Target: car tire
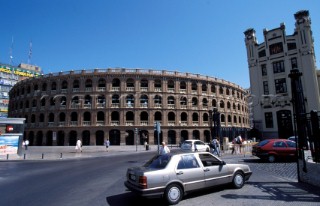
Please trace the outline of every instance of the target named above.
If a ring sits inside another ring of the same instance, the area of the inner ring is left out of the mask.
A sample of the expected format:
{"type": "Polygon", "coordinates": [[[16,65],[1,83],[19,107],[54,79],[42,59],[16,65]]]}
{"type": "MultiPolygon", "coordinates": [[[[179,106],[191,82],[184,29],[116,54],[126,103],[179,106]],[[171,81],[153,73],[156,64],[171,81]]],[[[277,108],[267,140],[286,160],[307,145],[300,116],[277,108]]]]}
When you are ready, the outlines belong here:
{"type": "Polygon", "coordinates": [[[275,155],[269,155],[268,158],[268,162],[271,163],[275,162],[276,160],[276,159],[275,155]]]}
{"type": "Polygon", "coordinates": [[[232,183],[234,187],[234,188],[238,189],[242,188],[245,182],[244,174],[241,172],[239,171],[235,173],[233,178],[232,183]]]}
{"type": "Polygon", "coordinates": [[[173,205],[178,204],[182,198],[183,194],[183,191],[181,187],[177,184],[170,184],[166,189],[164,195],[164,197],[168,204],[173,205]]]}

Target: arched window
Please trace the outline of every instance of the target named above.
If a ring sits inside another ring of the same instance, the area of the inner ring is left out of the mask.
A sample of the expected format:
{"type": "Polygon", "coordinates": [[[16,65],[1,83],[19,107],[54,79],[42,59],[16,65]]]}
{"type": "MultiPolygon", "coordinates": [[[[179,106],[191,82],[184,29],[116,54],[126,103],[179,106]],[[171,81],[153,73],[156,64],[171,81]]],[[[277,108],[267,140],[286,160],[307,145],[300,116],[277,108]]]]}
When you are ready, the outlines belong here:
{"type": "Polygon", "coordinates": [[[168,84],[167,82],[168,86],[168,89],[174,89],[175,88],[174,81],[172,80],[168,80],[168,84]]]}
{"type": "Polygon", "coordinates": [[[186,90],[186,83],[187,82],[183,81],[181,82],[180,83],[180,89],[182,90],[186,90]]]}
{"type": "Polygon", "coordinates": [[[224,108],[224,101],[222,99],[220,102],[220,108],[224,108]]]}
{"type": "Polygon", "coordinates": [[[197,82],[192,82],[191,87],[192,91],[197,91],[197,82]]]}
{"type": "Polygon", "coordinates": [[[174,105],[175,104],[175,100],[173,96],[169,96],[168,99],[168,105],[174,105]]]}

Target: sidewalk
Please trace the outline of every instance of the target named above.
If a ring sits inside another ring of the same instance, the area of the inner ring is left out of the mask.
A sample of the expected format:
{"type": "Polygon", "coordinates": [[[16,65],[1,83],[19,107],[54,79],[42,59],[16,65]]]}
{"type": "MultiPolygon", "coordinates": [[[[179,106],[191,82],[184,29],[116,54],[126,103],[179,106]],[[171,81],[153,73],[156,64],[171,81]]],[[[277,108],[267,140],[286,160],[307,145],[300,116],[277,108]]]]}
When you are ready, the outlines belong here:
{"type": "MultiPolygon", "coordinates": [[[[146,147],[143,145],[134,145],[126,146],[128,145],[122,146],[117,145],[115,146],[110,146],[107,151],[105,146],[82,146],[82,152],[75,150],[75,146],[29,146],[28,150],[22,149],[19,151],[19,155],[17,154],[0,155],[0,161],[7,161],[20,160],[24,161],[29,160],[47,160],[70,159],[86,158],[95,157],[100,157],[105,156],[126,154],[131,153],[152,152],[156,153],[158,149],[158,145],[149,145],[149,150],[146,150],[146,147]]],[[[231,150],[227,150],[229,151],[222,152],[222,156],[231,156],[231,150]]],[[[172,150],[179,149],[176,147],[172,147],[168,146],[172,150]]],[[[251,156],[251,155],[244,153],[242,156],[251,156]]],[[[242,155],[237,155],[238,156],[242,155]]]]}

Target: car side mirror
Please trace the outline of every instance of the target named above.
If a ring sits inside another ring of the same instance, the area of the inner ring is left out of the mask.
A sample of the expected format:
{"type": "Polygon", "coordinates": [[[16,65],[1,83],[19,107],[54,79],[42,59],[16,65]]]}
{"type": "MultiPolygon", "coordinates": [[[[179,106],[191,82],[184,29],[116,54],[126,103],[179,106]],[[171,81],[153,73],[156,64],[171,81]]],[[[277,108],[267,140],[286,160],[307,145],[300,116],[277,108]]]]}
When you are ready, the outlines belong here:
{"type": "Polygon", "coordinates": [[[220,164],[221,165],[226,165],[226,162],[225,161],[221,161],[220,164]]]}

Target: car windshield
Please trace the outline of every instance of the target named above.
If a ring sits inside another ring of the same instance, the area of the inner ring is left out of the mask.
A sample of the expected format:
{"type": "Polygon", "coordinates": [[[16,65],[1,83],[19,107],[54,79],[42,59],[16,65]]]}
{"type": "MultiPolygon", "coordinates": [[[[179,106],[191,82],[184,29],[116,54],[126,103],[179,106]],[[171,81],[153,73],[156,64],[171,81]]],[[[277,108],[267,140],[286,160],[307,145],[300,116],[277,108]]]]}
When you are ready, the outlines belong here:
{"type": "Polygon", "coordinates": [[[184,141],[183,144],[192,144],[192,142],[190,141],[184,141]]]}
{"type": "Polygon", "coordinates": [[[265,145],[269,142],[269,141],[270,140],[264,140],[260,142],[256,145],[261,147],[265,145]]]}
{"type": "Polygon", "coordinates": [[[158,155],[154,156],[154,157],[144,164],[144,167],[155,169],[161,169],[165,168],[169,161],[170,161],[171,157],[171,155],[166,154],[164,155],[158,155]]]}

